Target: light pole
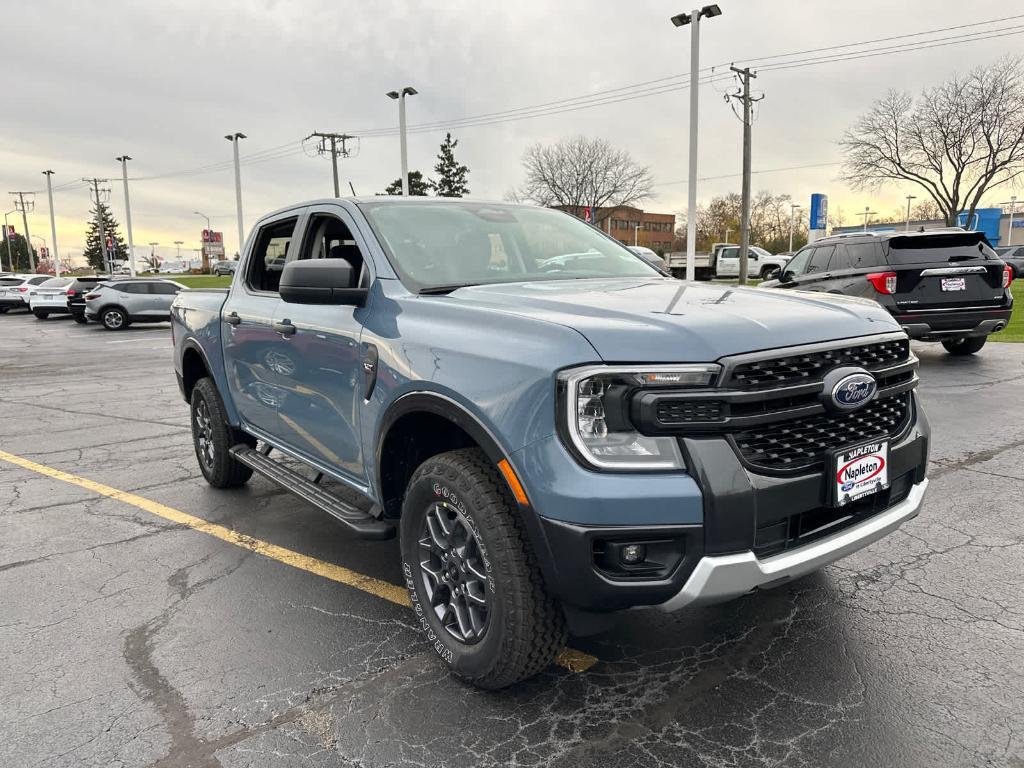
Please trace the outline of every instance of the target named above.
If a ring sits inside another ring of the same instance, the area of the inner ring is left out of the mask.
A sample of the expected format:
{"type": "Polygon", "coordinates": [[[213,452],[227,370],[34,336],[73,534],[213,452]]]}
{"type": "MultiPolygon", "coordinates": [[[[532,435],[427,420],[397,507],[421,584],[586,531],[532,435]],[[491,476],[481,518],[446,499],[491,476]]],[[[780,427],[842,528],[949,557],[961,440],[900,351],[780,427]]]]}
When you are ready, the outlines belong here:
{"type": "MultiPolygon", "coordinates": [[[[239,149],[238,141],[241,139],[247,138],[245,134],[238,132],[224,136],[225,138],[233,143],[234,170],[235,174],[236,198],[237,219],[238,231],[238,246],[240,253],[244,244],[244,233],[241,189],[240,172],[239,149]]],[[[204,262],[203,267],[205,271],[209,269],[207,252],[204,248],[204,262]]]]}
{"type": "Polygon", "coordinates": [[[180,247],[185,241],[173,241],[176,246],[176,259],[180,267],[181,263],[180,255],[180,247]]]}
{"type": "Polygon", "coordinates": [[[10,270],[14,272],[18,271],[14,267],[14,256],[10,251],[10,228],[7,224],[7,217],[14,213],[18,213],[16,208],[12,211],[8,211],[3,216],[3,238],[7,245],[7,260],[10,265],[10,270]]]}
{"type": "Polygon", "coordinates": [[[686,279],[691,282],[695,277],[696,246],[697,170],[698,128],[699,33],[699,22],[702,15],[711,18],[721,15],[719,5],[711,4],[695,10],[688,14],[684,13],[671,17],[671,21],[676,28],[691,24],[690,93],[688,182],[686,279]]]}
{"type": "Polygon", "coordinates": [[[869,206],[866,206],[862,215],[864,216],[864,223],[863,228],[866,233],[867,230],[868,222],[870,215],[874,215],[878,212],[869,211],[869,206]]]}
{"type": "Polygon", "coordinates": [[[795,204],[791,204],[791,215],[789,229],[789,252],[792,253],[793,249],[793,238],[795,217],[796,211],[800,210],[802,206],[795,204]]]}
{"type": "Polygon", "coordinates": [[[392,91],[385,94],[390,98],[399,102],[400,143],[401,161],[401,172],[402,192],[405,197],[409,195],[406,128],[405,99],[407,95],[417,95],[418,91],[414,88],[410,86],[406,86],[399,91],[392,91]]]}
{"type": "Polygon", "coordinates": [[[1010,246],[1013,244],[1013,230],[1015,207],[1017,196],[1011,196],[1010,200],[1001,204],[1002,205],[1010,204],[1010,215],[1008,225],[1008,232],[1007,245],[1010,246]]]}
{"type": "Polygon", "coordinates": [[[905,231],[909,233],[910,227],[911,201],[917,197],[913,195],[906,195],[907,202],[906,219],[905,231]]]}
{"type": "Polygon", "coordinates": [[[149,242],[151,249],[150,261],[150,265],[154,270],[158,269],[159,265],[155,256],[155,247],[159,245],[159,242],[149,242]]]}
{"type": "Polygon", "coordinates": [[[42,172],[46,177],[49,209],[51,228],[51,233],[53,245],[53,262],[55,266],[55,277],[60,277],[60,263],[58,251],[55,223],[55,215],[53,203],[52,188],[52,183],[51,178],[54,172],[51,170],[46,170],[42,172]]]}
{"type": "Polygon", "coordinates": [[[129,270],[132,277],[136,276],[136,270],[134,254],[133,232],[132,228],[128,181],[127,170],[127,161],[133,159],[125,154],[115,159],[121,163],[124,191],[126,211],[126,224],[129,254],[129,270]]]}

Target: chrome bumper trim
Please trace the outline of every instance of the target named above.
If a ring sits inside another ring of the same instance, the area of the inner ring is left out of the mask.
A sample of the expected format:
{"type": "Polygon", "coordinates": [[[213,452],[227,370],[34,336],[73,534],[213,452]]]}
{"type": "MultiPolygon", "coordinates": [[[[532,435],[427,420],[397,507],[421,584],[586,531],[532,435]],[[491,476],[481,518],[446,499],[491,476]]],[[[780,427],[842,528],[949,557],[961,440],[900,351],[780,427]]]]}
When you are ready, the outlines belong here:
{"type": "Polygon", "coordinates": [[[927,479],[912,487],[907,498],[885,511],[873,516],[861,523],[799,548],[759,560],[752,552],[718,556],[706,556],[701,559],[680,591],[670,599],[656,607],[668,613],[690,605],[720,602],[740,596],[758,588],[773,586],[809,573],[850,554],[880,539],[918,514],[928,483],[927,479]]]}

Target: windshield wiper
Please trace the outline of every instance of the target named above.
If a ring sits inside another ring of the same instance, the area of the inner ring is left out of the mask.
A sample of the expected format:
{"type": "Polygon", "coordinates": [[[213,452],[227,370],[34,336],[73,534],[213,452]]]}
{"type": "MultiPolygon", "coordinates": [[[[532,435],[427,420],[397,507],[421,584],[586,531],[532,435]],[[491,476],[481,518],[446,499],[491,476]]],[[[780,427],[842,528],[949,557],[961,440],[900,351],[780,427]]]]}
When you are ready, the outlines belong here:
{"type": "Polygon", "coordinates": [[[461,288],[480,285],[483,283],[463,283],[459,284],[453,284],[424,287],[418,291],[418,295],[445,295],[461,288]]]}

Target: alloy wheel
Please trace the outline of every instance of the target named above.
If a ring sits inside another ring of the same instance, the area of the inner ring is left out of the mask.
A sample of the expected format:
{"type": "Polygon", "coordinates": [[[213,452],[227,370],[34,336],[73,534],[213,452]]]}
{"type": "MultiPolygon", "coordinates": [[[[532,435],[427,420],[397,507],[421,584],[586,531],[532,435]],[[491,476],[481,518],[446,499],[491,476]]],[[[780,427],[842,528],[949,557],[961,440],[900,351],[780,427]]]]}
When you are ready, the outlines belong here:
{"type": "Polygon", "coordinates": [[[199,456],[207,468],[212,468],[214,461],[213,425],[208,406],[205,400],[200,399],[194,411],[194,430],[199,456]]]}
{"type": "Polygon", "coordinates": [[[481,544],[464,515],[454,507],[444,502],[434,502],[423,517],[419,542],[421,553],[420,564],[428,605],[447,632],[462,644],[475,644],[481,640],[487,630],[489,614],[489,592],[481,544]]]}

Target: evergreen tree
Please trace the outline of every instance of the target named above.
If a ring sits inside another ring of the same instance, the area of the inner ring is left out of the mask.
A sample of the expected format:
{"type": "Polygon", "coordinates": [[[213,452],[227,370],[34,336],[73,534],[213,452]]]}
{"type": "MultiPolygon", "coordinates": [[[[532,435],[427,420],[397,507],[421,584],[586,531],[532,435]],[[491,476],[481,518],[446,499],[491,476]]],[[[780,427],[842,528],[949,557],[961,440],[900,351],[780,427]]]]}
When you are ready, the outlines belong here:
{"type": "MultiPolygon", "coordinates": [[[[409,196],[426,196],[435,185],[432,181],[424,179],[421,171],[412,171],[408,172],[409,196]]],[[[402,186],[400,176],[385,189],[385,194],[390,195],[402,195],[402,186]]]]}
{"type": "Polygon", "coordinates": [[[98,203],[93,206],[86,235],[86,246],[83,254],[92,268],[101,271],[107,269],[100,241],[99,227],[97,221],[97,205],[102,217],[105,237],[111,240],[112,246],[110,255],[112,259],[121,260],[129,260],[128,250],[121,237],[117,223],[106,204],[98,203]]]}
{"type": "Polygon", "coordinates": [[[453,140],[449,131],[441,145],[437,163],[433,169],[440,179],[433,185],[438,196],[449,197],[462,197],[470,192],[467,183],[468,167],[456,162],[453,149],[458,145],[458,140],[453,140]]]}
{"type": "MultiPolygon", "coordinates": [[[[20,234],[16,233],[10,241],[10,254],[6,243],[0,237],[0,262],[4,270],[11,269],[11,262],[13,258],[13,271],[17,273],[28,273],[32,270],[25,238],[20,234]]],[[[33,257],[38,265],[38,250],[32,247],[33,257]]]]}

